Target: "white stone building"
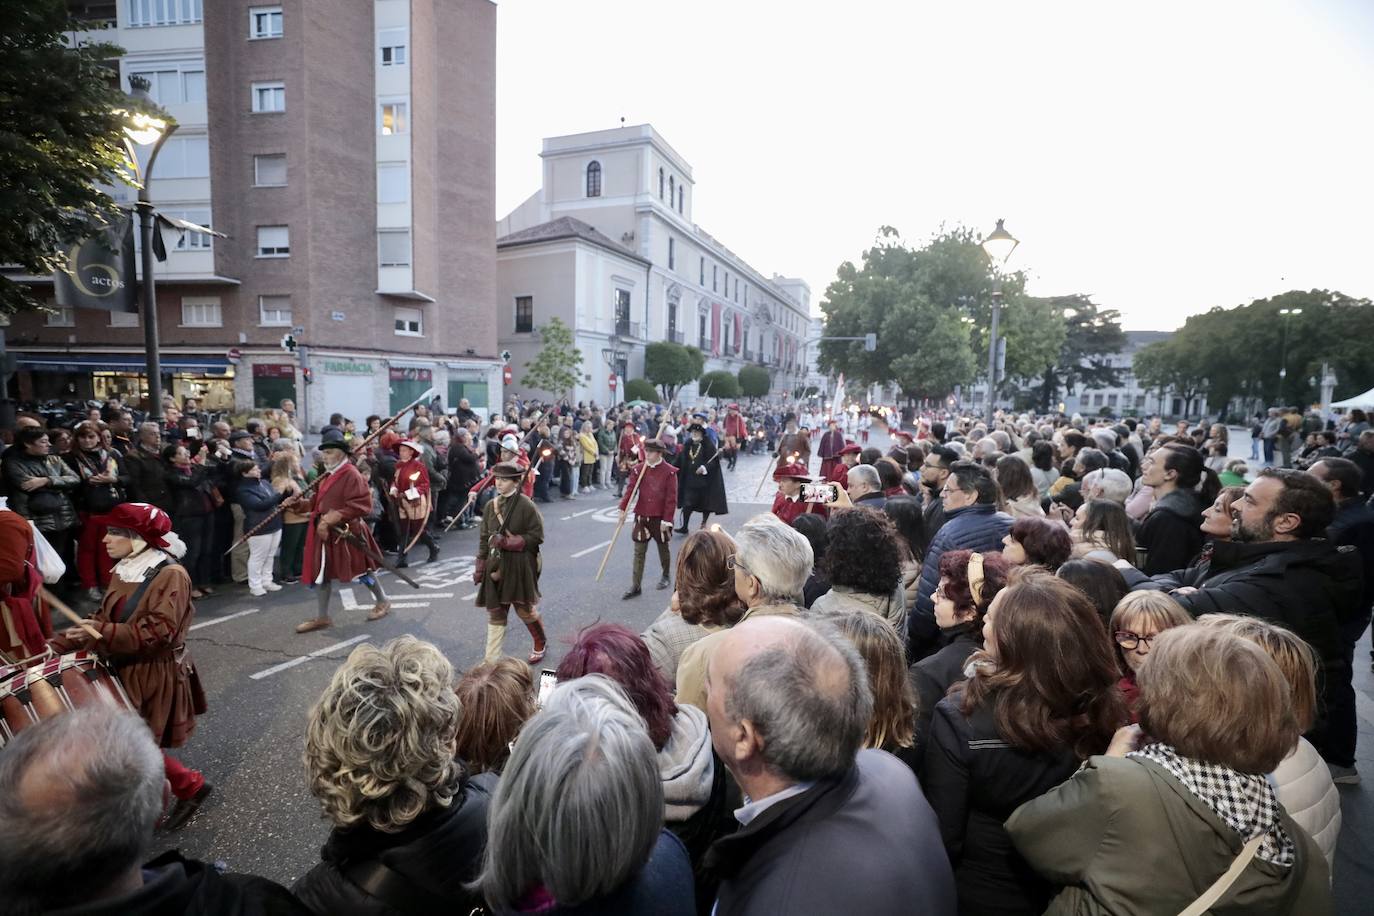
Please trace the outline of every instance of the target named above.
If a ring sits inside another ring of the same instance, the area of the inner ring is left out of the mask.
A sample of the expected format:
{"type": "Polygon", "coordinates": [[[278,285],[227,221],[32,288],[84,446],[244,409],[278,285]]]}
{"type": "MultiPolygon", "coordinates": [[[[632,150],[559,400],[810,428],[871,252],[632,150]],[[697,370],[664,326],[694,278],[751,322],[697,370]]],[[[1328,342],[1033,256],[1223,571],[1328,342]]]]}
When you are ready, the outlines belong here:
{"type": "MultiPolygon", "coordinates": [[[[810,330],[809,289],[802,280],[764,275],[691,221],[695,189],[690,166],[649,124],[544,139],[542,187],[497,224],[498,335],[500,347],[513,353],[514,393],[550,396],[521,385],[521,370],[541,349],[536,330],[556,315],[572,328],[584,361],[572,400],[605,403],[610,396],[609,378],[613,368],[619,383],[643,376],[644,347],[651,341],[667,340],[699,347],[706,356],[706,369],[736,372],[750,362],[769,368],[775,393],[791,392],[804,378],[804,343],[810,330]]],[[[679,398],[689,401],[698,395],[694,384],[684,389],[679,398]]]]}

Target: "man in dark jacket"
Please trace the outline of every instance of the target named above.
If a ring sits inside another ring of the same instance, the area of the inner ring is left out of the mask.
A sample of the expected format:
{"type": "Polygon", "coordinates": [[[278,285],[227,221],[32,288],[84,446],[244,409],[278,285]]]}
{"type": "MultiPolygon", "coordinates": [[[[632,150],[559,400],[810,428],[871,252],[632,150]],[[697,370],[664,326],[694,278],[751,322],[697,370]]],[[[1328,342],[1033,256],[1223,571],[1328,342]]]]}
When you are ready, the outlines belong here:
{"type": "Polygon", "coordinates": [[[734,812],[741,829],[716,841],[706,855],[703,867],[720,878],[716,916],[787,913],[917,913],[946,916],[956,911],[954,881],[935,817],[908,767],[883,750],[860,750],[874,703],[858,651],[827,624],[808,625],[791,616],[774,615],[749,619],[729,630],[712,654],[707,672],[707,710],[714,749],[735,779],[748,803],[734,812]]]}
{"type": "Polygon", "coordinates": [[[1294,632],[1311,646],[1322,665],[1319,683],[1322,695],[1318,720],[1307,737],[1326,760],[1334,778],[1351,783],[1359,779],[1354,769],[1353,715],[1346,726],[1341,704],[1355,701],[1351,693],[1353,645],[1342,633],[1368,611],[1360,607],[1364,581],[1360,556],[1353,547],[1339,547],[1322,537],[1335,516],[1335,502],[1326,486],[1310,473],[1289,469],[1265,468],[1232,505],[1237,537],[1233,542],[1213,542],[1211,553],[1189,568],[1147,579],[1132,570],[1123,570],[1133,587],[1167,590],[1195,617],[1210,613],[1243,614],[1268,619],[1294,632]]]}
{"type": "Polygon", "coordinates": [[[0,757],[0,841],[0,900],[6,913],[99,916],[140,916],[144,914],[214,914],[218,916],[309,916],[310,912],[284,888],[263,878],[223,873],[210,864],[186,859],[174,851],[143,863],[166,800],[165,762],[144,721],[135,714],[87,706],[43,721],[22,731],[0,757]]]}
{"type": "Polygon", "coordinates": [[[934,616],[933,594],[939,582],[939,560],[946,550],[966,549],[978,552],[999,551],[1012,523],[1010,515],[997,511],[998,486],[987,468],[970,461],[959,461],[952,465],[940,493],[946,520],[932,540],[924,558],[915,608],[910,610],[907,623],[908,656],[911,661],[919,660],[937,650],[940,631],[934,616]]]}
{"type": "Polygon", "coordinates": [[[139,425],[136,444],[125,456],[125,463],[130,478],[129,497],[132,501],[144,502],[157,506],[170,514],[173,507],[171,491],[165,479],[165,467],[161,459],[161,429],[157,423],[149,421],[139,425]]]}
{"type": "Polygon", "coordinates": [[[945,522],[946,518],[943,501],[940,493],[949,475],[949,470],[959,459],[958,453],[943,445],[933,446],[920,468],[920,477],[924,500],[923,509],[923,521],[927,539],[933,539],[945,522]]]}

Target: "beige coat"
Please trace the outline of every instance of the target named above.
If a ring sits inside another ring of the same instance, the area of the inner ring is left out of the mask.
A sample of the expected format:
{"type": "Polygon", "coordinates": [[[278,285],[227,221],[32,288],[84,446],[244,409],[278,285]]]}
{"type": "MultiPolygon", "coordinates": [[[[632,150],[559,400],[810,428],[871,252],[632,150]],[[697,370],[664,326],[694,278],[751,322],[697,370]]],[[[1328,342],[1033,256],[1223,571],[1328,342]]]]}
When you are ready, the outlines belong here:
{"type": "MultiPolygon", "coordinates": [[[[690,704],[706,711],[706,691],[705,686],[707,663],[710,655],[729,630],[721,629],[710,633],[693,643],[683,653],[677,667],[677,694],[675,699],[678,704],[690,704]]],[[[800,616],[802,612],[792,604],[762,605],[751,608],[740,618],[740,622],[755,616],[759,617],[771,615],[800,616]]]]}

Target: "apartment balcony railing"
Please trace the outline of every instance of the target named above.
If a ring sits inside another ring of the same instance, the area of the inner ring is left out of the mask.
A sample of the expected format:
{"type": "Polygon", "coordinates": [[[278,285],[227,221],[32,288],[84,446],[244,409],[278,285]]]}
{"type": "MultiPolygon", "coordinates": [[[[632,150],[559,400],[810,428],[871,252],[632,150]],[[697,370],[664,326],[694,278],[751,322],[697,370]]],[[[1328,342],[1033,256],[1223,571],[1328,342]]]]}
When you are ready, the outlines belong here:
{"type": "Polygon", "coordinates": [[[615,334],[620,337],[634,339],[642,339],[641,333],[642,327],[639,322],[617,321],[615,325],[615,334]]]}
{"type": "Polygon", "coordinates": [[[680,344],[685,344],[685,332],[681,331],[670,331],[668,334],[668,340],[673,343],[680,344]]]}

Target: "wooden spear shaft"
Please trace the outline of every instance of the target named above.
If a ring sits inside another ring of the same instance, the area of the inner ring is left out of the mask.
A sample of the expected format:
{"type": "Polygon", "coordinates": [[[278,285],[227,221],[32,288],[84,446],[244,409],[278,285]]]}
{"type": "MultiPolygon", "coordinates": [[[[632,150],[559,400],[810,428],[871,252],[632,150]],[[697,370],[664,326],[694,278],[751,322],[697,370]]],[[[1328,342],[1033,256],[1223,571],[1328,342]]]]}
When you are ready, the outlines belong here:
{"type": "MultiPolygon", "coordinates": [[[[596,581],[600,581],[619,535],[629,514],[624,514],[618,523],[612,538],[597,572],[596,581]]],[[[648,466],[643,446],[643,438],[641,438],[641,457],[643,461],[641,471],[631,492],[630,498],[626,503],[627,511],[635,506],[637,494],[648,466]]]]}

